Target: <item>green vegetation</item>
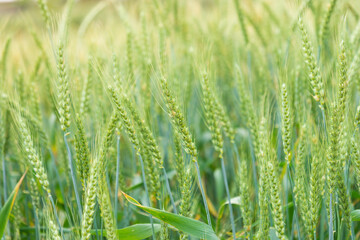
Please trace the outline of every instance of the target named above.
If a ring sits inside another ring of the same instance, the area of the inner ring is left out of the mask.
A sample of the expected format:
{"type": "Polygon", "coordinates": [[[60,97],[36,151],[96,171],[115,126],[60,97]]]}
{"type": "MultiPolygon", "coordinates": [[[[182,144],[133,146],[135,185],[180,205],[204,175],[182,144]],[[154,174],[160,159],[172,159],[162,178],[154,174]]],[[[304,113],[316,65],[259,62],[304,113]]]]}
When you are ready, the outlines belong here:
{"type": "Polygon", "coordinates": [[[293,0],[281,1],[259,0],[200,0],[188,1],[172,0],[104,1],[51,1],[40,0],[0,4],[0,170],[0,238],[7,239],[113,239],[281,239],[360,239],[360,2],[351,0],[293,0]]]}

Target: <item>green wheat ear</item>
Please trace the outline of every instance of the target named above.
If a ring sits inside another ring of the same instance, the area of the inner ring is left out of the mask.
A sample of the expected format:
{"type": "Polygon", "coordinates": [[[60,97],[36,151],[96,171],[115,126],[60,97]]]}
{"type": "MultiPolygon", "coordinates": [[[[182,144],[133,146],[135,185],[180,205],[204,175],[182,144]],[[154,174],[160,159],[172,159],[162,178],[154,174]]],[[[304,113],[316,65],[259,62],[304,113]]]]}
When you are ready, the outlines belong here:
{"type": "Polygon", "coordinates": [[[311,224],[311,229],[310,227],[311,232],[309,232],[309,237],[316,236],[317,224],[319,220],[319,215],[317,214],[321,208],[322,198],[324,194],[325,186],[325,182],[326,168],[324,162],[321,158],[322,152],[318,146],[318,150],[314,149],[316,153],[312,159],[311,165],[310,184],[310,189],[309,193],[310,199],[309,198],[310,209],[310,213],[307,217],[310,219],[308,220],[311,224]]]}
{"type": "Polygon", "coordinates": [[[105,174],[103,173],[98,179],[99,183],[98,196],[98,198],[101,210],[101,215],[104,220],[106,232],[107,232],[107,239],[114,240],[119,239],[117,238],[116,229],[115,219],[114,217],[111,203],[107,185],[105,174]]]}
{"type": "Polygon", "coordinates": [[[89,113],[90,109],[90,100],[91,96],[90,95],[90,91],[92,87],[93,83],[93,78],[94,71],[93,73],[93,68],[90,63],[90,59],[89,61],[88,66],[88,74],[84,81],[84,86],[81,94],[80,107],[80,111],[79,109],[80,116],[84,116],[84,115],[89,113]]]}
{"type": "Polygon", "coordinates": [[[46,2],[48,1],[44,0],[37,0],[37,3],[41,11],[42,16],[46,26],[47,27],[49,28],[50,26],[50,13],[46,2]]]}
{"type": "Polygon", "coordinates": [[[31,165],[34,172],[34,174],[41,186],[46,192],[46,193],[50,195],[51,193],[49,186],[49,184],[48,177],[42,162],[38,153],[34,146],[33,140],[30,132],[24,121],[19,117],[17,120],[18,128],[20,137],[22,141],[24,154],[27,158],[28,161],[31,165]]]}
{"type": "Polygon", "coordinates": [[[162,77],[160,81],[161,88],[164,95],[166,105],[168,110],[168,114],[171,121],[178,135],[180,136],[182,145],[184,149],[187,153],[191,155],[193,161],[197,161],[197,157],[198,153],[189,130],[187,126],[185,124],[186,122],[182,112],[180,111],[179,107],[176,102],[174,95],[170,89],[169,89],[167,80],[166,79],[162,77]]]}
{"type": "Polygon", "coordinates": [[[45,192],[49,201],[48,203],[52,208],[57,221],[58,229],[59,227],[62,236],[62,227],[60,223],[59,218],[57,214],[53,198],[51,193],[50,186],[47,173],[41,160],[40,155],[34,144],[34,140],[33,139],[30,131],[28,127],[24,121],[21,116],[17,115],[19,113],[13,113],[14,118],[16,119],[15,122],[17,126],[20,139],[22,143],[22,151],[24,152],[24,156],[26,156],[28,162],[32,169],[34,175],[36,179],[40,184],[40,185],[45,192]]]}
{"type": "Polygon", "coordinates": [[[354,121],[354,126],[356,130],[359,128],[360,120],[360,106],[358,106],[356,110],[356,113],[354,121]]]}
{"type": "Polygon", "coordinates": [[[7,74],[7,63],[11,42],[11,38],[8,38],[6,41],[1,57],[0,66],[0,68],[2,72],[1,79],[0,79],[2,84],[4,84],[6,80],[7,74]]]}
{"type": "Polygon", "coordinates": [[[320,30],[319,37],[321,41],[322,45],[324,43],[326,39],[328,34],[329,34],[329,29],[330,21],[334,11],[337,0],[330,0],[330,2],[328,5],[328,7],[324,17],[322,23],[320,30]]]}
{"type": "Polygon", "coordinates": [[[258,121],[255,111],[253,102],[252,102],[250,97],[249,92],[246,88],[245,79],[241,75],[240,69],[241,68],[237,67],[237,72],[236,76],[238,80],[237,84],[237,88],[239,92],[241,104],[240,107],[241,117],[242,115],[245,119],[245,123],[249,129],[250,130],[252,143],[254,147],[255,155],[258,159],[260,154],[259,148],[260,144],[258,121]]]}
{"type": "Polygon", "coordinates": [[[10,18],[0,16],[0,34],[3,38],[0,48],[0,209],[10,197],[10,192],[21,172],[27,167],[30,171],[24,181],[14,204],[4,238],[19,239],[28,235],[35,239],[128,239],[131,235],[123,235],[127,229],[137,229],[132,234],[154,239],[181,239],[198,238],[267,240],[272,239],[356,239],[360,225],[351,219],[352,211],[359,206],[355,198],[360,192],[360,52],[359,0],[298,0],[288,4],[277,0],[271,5],[262,1],[237,0],[219,1],[164,1],[160,0],[122,1],[95,4],[72,0],[56,10],[54,1],[36,0],[37,8],[27,16],[34,21],[21,21],[23,14],[12,13],[10,18]],[[118,194],[120,190],[130,195],[144,206],[153,208],[152,214],[145,212],[118,194]],[[179,215],[174,229],[170,212],[179,215]],[[40,20],[44,27],[32,25],[40,20]],[[298,39],[293,39],[297,27],[298,39]]]}
{"type": "Polygon", "coordinates": [[[170,240],[169,236],[168,225],[164,222],[162,222],[161,225],[160,239],[163,240],[170,240]]]}
{"type": "Polygon", "coordinates": [[[339,149],[340,128],[341,122],[337,105],[333,104],[331,114],[331,120],[329,136],[329,145],[328,160],[328,164],[327,168],[328,170],[327,177],[329,184],[329,190],[330,194],[335,192],[336,188],[336,184],[337,168],[338,165],[340,148],[339,149]]]}
{"type": "Polygon", "coordinates": [[[159,47],[160,65],[159,63],[160,73],[164,76],[165,76],[167,72],[167,61],[168,63],[166,48],[166,33],[165,29],[163,25],[160,25],[159,28],[159,47]]]}
{"type": "Polygon", "coordinates": [[[251,202],[250,191],[250,184],[248,171],[248,167],[246,162],[246,158],[242,158],[243,160],[241,163],[239,178],[239,182],[240,194],[241,205],[240,207],[243,218],[244,224],[244,230],[246,231],[246,235],[249,235],[250,233],[251,226],[252,222],[252,210],[251,206],[252,206],[251,202]]]}
{"type": "Polygon", "coordinates": [[[151,59],[149,43],[149,34],[146,21],[145,14],[144,12],[141,12],[140,16],[141,20],[141,38],[142,46],[143,64],[142,68],[143,72],[143,78],[145,79],[148,77],[149,73],[149,68],[151,63],[151,59]]]}
{"type": "Polygon", "coordinates": [[[309,217],[308,218],[309,212],[309,202],[307,201],[308,193],[307,183],[306,164],[307,145],[306,126],[302,126],[302,133],[301,133],[296,156],[295,161],[295,182],[294,191],[296,199],[296,202],[298,206],[301,218],[305,226],[308,235],[312,236],[311,223],[309,217]]]}
{"type": "Polygon", "coordinates": [[[170,120],[175,132],[179,135],[181,140],[181,144],[184,149],[191,157],[192,162],[194,163],[197,174],[198,182],[202,197],[207,217],[207,222],[211,227],[211,220],[210,213],[207,202],[201,178],[200,168],[197,160],[198,154],[197,149],[191,135],[189,130],[186,124],[185,118],[178,105],[172,92],[169,88],[167,80],[162,76],[160,79],[160,84],[161,88],[164,98],[167,110],[170,120]]]}
{"type": "Polygon", "coordinates": [[[89,175],[90,163],[90,153],[85,134],[85,130],[83,124],[83,122],[79,114],[76,117],[76,123],[78,131],[75,135],[76,161],[77,159],[76,164],[79,176],[83,186],[83,189],[85,189],[87,180],[89,175]]]}
{"type": "Polygon", "coordinates": [[[270,160],[267,167],[269,172],[270,188],[270,200],[272,207],[272,211],[274,219],[275,228],[277,233],[278,238],[282,240],[285,240],[285,226],[283,212],[281,200],[280,195],[279,183],[276,177],[276,172],[270,160]]]}
{"type": "Polygon", "coordinates": [[[317,103],[318,101],[320,105],[320,109],[324,109],[325,101],[325,90],[322,78],[321,77],[319,67],[318,67],[316,62],[315,57],[313,50],[313,48],[309,39],[308,34],[304,26],[303,21],[300,17],[299,20],[299,28],[301,33],[302,41],[302,47],[303,53],[305,60],[305,62],[308,68],[309,74],[309,79],[310,83],[313,93],[313,97],[317,103]]]}
{"type": "Polygon", "coordinates": [[[352,142],[351,140],[352,146],[352,161],[354,165],[355,177],[356,183],[356,187],[357,185],[358,190],[360,190],[360,154],[359,145],[355,138],[352,138],[352,142]]]}
{"type": "MultiPolygon", "coordinates": [[[[182,153],[181,143],[180,142],[180,138],[176,132],[174,132],[174,137],[175,153],[176,165],[177,181],[180,187],[180,215],[187,217],[191,217],[192,214],[191,209],[191,197],[192,189],[191,187],[193,179],[191,169],[187,166],[186,166],[184,157],[182,153]]],[[[180,235],[180,239],[185,239],[187,238],[187,234],[181,233],[180,235]]]]}
{"type": "Polygon", "coordinates": [[[129,117],[123,104],[122,105],[119,96],[118,98],[117,91],[112,87],[108,87],[108,90],[111,96],[111,99],[119,115],[119,117],[128,135],[130,140],[138,154],[140,150],[139,140],[135,130],[134,126],[129,117]]]}
{"type": "Polygon", "coordinates": [[[96,200],[97,196],[99,201],[102,216],[105,222],[106,228],[111,239],[117,239],[113,236],[115,236],[114,217],[112,214],[112,208],[110,202],[110,198],[108,194],[108,188],[106,184],[106,180],[104,178],[105,170],[107,166],[106,154],[112,142],[113,137],[115,133],[116,127],[118,126],[119,118],[118,112],[115,110],[110,119],[106,129],[104,138],[101,143],[99,150],[96,157],[91,162],[90,173],[87,182],[85,192],[85,202],[82,222],[81,228],[81,232],[82,240],[90,239],[91,235],[91,229],[94,219],[94,217],[96,200]]]}
{"type": "Polygon", "coordinates": [[[128,30],[127,32],[126,49],[126,53],[127,71],[127,75],[128,79],[132,82],[134,77],[134,70],[133,53],[133,42],[135,38],[134,39],[133,34],[131,30],[128,30]]]}
{"type": "Polygon", "coordinates": [[[58,108],[59,118],[62,130],[66,133],[68,130],[70,126],[70,99],[69,82],[66,68],[64,52],[64,45],[61,41],[58,47],[57,58],[57,65],[58,83],[57,88],[58,86],[58,108]]]}
{"type": "Polygon", "coordinates": [[[48,222],[49,230],[51,238],[51,239],[56,240],[61,240],[61,238],[58,232],[57,226],[55,224],[53,220],[49,217],[48,222]]]}
{"type": "MultiPolygon", "coordinates": [[[[14,215],[13,226],[13,233],[14,239],[20,239],[20,232],[21,216],[22,214],[18,203],[15,203],[12,210],[14,215]]],[[[56,234],[59,234],[57,231],[56,234]]]]}
{"type": "Polygon", "coordinates": [[[28,184],[30,192],[29,192],[31,197],[32,203],[33,208],[34,206],[35,212],[37,215],[41,208],[40,199],[40,195],[35,175],[32,173],[28,184]]]}
{"type": "MultiPolygon", "coordinates": [[[[213,115],[213,119],[217,126],[213,125],[212,127],[212,131],[217,130],[220,134],[222,128],[223,129],[226,136],[230,139],[231,143],[234,143],[235,139],[235,131],[232,126],[231,122],[228,115],[226,114],[223,106],[220,101],[218,96],[217,95],[215,90],[215,86],[209,82],[208,74],[205,72],[202,77],[203,81],[202,82],[201,81],[204,94],[204,100],[206,112],[209,112],[209,114],[213,115]],[[216,128],[220,129],[216,130],[216,128]]],[[[220,141],[221,143],[221,139],[217,139],[220,141]]]]}
{"type": "Polygon", "coordinates": [[[244,39],[246,44],[248,44],[249,40],[247,32],[244,21],[244,15],[241,7],[240,6],[239,2],[238,1],[240,0],[234,0],[234,2],[236,9],[237,14],[240,25],[244,39]]]}
{"type": "Polygon", "coordinates": [[[161,197],[160,185],[160,181],[159,177],[161,174],[161,170],[164,166],[164,164],[159,148],[153,135],[145,121],[140,118],[140,114],[128,97],[124,96],[122,99],[129,111],[137,127],[142,138],[140,142],[144,151],[148,158],[148,159],[145,158],[145,162],[147,162],[147,164],[150,176],[151,182],[150,186],[152,190],[152,193],[159,201],[161,197]],[[147,160],[151,161],[150,162],[146,161],[147,160]]]}
{"type": "Polygon", "coordinates": [[[285,155],[285,159],[288,165],[289,163],[290,165],[291,157],[291,153],[292,123],[292,113],[290,107],[287,90],[286,85],[287,84],[283,83],[281,88],[281,92],[282,98],[281,97],[282,103],[282,109],[281,113],[282,121],[282,134],[284,151],[285,155]]]}
{"type": "Polygon", "coordinates": [[[340,45],[339,67],[339,80],[338,97],[338,102],[339,114],[341,118],[341,122],[343,122],[345,117],[347,104],[347,98],[349,79],[348,80],[347,63],[346,50],[344,41],[342,41],[340,45]]]}
{"type": "Polygon", "coordinates": [[[259,153],[258,157],[259,165],[259,177],[260,175],[259,184],[259,205],[260,211],[259,215],[260,225],[257,234],[257,239],[266,239],[269,235],[269,229],[270,225],[269,218],[269,211],[270,177],[268,167],[266,163],[268,161],[267,156],[268,151],[269,153],[269,148],[267,140],[267,134],[265,125],[266,121],[263,116],[259,125],[260,126],[259,131],[259,140],[260,138],[259,147],[259,153]]]}
{"type": "Polygon", "coordinates": [[[94,219],[97,192],[97,182],[99,166],[98,161],[99,163],[97,156],[94,160],[93,158],[92,164],[90,169],[90,173],[85,192],[85,201],[83,215],[81,225],[81,240],[86,240],[90,239],[91,235],[91,231],[94,219]]]}
{"type": "Polygon", "coordinates": [[[202,86],[203,98],[204,105],[207,124],[211,133],[212,137],[212,141],[216,151],[219,153],[219,159],[223,158],[223,138],[222,136],[220,127],[214,110],[215,100],[210,89],[209,79],[207,74],[205,72],[202,77],[201,86],[202,86]]]}

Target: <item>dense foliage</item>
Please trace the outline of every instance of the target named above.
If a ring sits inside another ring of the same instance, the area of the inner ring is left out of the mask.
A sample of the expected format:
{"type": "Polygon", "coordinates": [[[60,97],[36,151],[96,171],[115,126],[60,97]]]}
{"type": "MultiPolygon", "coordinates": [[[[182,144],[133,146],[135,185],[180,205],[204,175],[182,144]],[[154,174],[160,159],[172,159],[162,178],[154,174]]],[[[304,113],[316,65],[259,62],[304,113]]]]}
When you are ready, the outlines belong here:
{"type": "Polygon", "coordinates": [[[80,2],[69,0],[63,5],[49,1],[14,3],[15,12],[0,16],[0,157],[2,173],[0,189],[0,234],[5,239],[311,239],[358,239],[360,235],[360,212],[358,203],[360,198],[360,71],[360,2],[351,0],[296,0],[278,1],[256,0],[196,0],[192,1],[158,0],[80,2]]]}

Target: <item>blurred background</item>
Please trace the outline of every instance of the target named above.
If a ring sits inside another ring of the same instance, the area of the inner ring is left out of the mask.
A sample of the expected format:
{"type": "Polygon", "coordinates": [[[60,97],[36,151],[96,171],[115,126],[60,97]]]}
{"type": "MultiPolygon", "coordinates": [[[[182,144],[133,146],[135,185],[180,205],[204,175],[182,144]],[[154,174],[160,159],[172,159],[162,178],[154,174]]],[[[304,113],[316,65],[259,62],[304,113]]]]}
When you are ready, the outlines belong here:
{"type": "MultiPolygon", "coordinates": [[[[5,16],[17,13],[24,11],[28,11],[32,10],[37,7],[36,0],[0,0],[0,18],[5,16]]],[[[60,7],[64,5],[66,1],[62,0],[50,0],[52,1],[48,1],[48,6],[51,8],[55,8],[60,7]]],[[[85,4],[93,4],[100,1],[88,0],[78,0],[75,2],[81,2],[85,4]]]]}

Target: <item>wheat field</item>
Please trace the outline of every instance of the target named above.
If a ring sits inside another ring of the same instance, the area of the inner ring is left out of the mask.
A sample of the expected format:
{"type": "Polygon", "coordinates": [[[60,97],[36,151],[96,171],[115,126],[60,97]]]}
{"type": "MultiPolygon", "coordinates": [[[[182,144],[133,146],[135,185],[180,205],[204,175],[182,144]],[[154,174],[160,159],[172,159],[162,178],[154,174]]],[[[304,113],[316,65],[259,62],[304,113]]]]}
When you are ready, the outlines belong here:
{"type": "Polygon", "coordinates": [[[0,2],[0,234],[1,240],[14,239],[82,239],[129,239],[169,239],[247,239],[264,240],[360,239],[360,1],[350,0],[145,0],[63,1],[27,1],[0,2]]]}

